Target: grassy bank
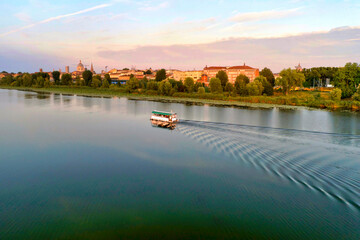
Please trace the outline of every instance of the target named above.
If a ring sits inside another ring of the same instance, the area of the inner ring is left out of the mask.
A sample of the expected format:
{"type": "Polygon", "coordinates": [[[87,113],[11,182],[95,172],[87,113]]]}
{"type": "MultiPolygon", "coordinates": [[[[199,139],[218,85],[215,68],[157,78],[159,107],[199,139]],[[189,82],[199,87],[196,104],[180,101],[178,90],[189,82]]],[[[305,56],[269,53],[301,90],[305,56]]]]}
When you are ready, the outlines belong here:
{"type": "Polygon", "coordinates": [[[176,93],[172,96],[166,96],[158,95],[155,91],[129,93],[125,92],[123,88],[104,88],[76,87],[52,86],[48,88],[22,87],[0,86],[0,88],[45,93],[49,93],[66,94],[93,97],[126,97],[130,99],[154,101],[192,104],[196,104],[200,105],[207,104],[216,106],[231,107],[259,108],[270,109],[275,107],[285,109],[297,109],[300,107],[304,107],[325,109],[332,110],[343,110],[360,111],[360,102],[348,100],[334,101],[329,99],[328,93],[320,92],[293,92],[287,96],[277,93],[273,96],[251,96],[243,97],[239,96],[233,97],[226,94],[216,94],[206,93],[202,94],[194,93],[176,93]]]}

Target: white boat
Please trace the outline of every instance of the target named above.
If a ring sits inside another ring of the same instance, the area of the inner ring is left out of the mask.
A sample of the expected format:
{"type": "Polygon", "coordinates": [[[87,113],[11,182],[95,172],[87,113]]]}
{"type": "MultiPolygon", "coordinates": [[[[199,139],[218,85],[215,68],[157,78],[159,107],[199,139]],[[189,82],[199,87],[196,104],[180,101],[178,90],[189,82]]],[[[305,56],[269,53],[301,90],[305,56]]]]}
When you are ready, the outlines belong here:
{"type": "Polygon", "coordinates": [[[175,123],[179,121],[177,117],[177,114],[172,112],[167,112],[154,110],[152,113],[150,120],[153,121],[155,121],[167,123],[175,123]]]}
{"type": "Polygon", "coordinates": [[[153,126],[168,128],[172,130],[175,129],[176,125],[176,123],[180,120],[177,118],[177,114],[172,112],[167,112],[154,110],[152,113],[151,117],[150,119],[153,126]]]}

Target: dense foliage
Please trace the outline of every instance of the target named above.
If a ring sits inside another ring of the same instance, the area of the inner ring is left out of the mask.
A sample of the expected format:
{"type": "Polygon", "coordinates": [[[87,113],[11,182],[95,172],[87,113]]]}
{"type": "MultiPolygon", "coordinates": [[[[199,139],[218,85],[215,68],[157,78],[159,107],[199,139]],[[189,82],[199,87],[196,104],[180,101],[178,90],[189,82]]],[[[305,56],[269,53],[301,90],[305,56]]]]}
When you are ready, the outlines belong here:
{"type": "Polygon", "coordinates": [[[158,71],[157,70],[155,79],[158,83],[159,82],[166,79],[167,78],[166,75],[166,70],[164,69],[162,69],[158,71]]]}
{"type": "Polygon", "coordinates": [[[265,67],[264,69],[260,71],[260,76],[262,76],[266,78],[269,83],[270,83],[272,87],[275,85],[275,78],[272,71],[268,68],[265,67]]]}
{"type": "Polygon", "coordinates": [[[216,78],[220,80],[221,82],[222,87],[225,88],[225,87],[228,82],[228,76],[226,72],[222,70],[220,71],[216,74],[216,78]]]}
{"type": "Polygon", "coordinates": [[[26,73],[10,74],[3,72],[3,77],[0,81],[0,85],[16,87],[51,88],[60,88],[65,85],[69,89],[75,88],[82,89],[90,89],[101,92],[106,91],[115,91],[125,93],[182,97],[189,97],[220,100],[234,100],[264,103],[268,103],[317,107],[356,109],[360,104],[360,91],[359,87],[360,81],[360,66],[355,63],[349,63],[341,68],[319,68],[305,69],[301,72],[290,69],[281,70],[280,77],[276,79],[276,91],[272,86],[272,80],[273,75],[270,69],[264,68],[259,76],[252,83],[246,75],[239,75],[236,79],[235,83],[229,82],[226,73],[219,72],[216,78],[212,78],[208,86],[189,77],[183,81],[177,81],[173,79],[167,79],[165,70],[158,71],[157,79],[151,81],[146,77],[139,79],[133,76],[123,85],[119,80],[116,84],[112,84],[109,74],[103,76],[99,75],[94,75],[89,71],[85,71],[82,75],[75,78],[70,74],[55,71],[50,74],[42,72],[32,74],[26,73]],[[330,78],[330,83],[336,87],[331,91],[325,94],[318,92],[316,94],[308,93],[300,98],[296,94],[294,98],[295,89],[312,82],[319,83],[321,87],[326,80],[330,78]],[[346,98],[345,102],[340,100],[346,98]]]}

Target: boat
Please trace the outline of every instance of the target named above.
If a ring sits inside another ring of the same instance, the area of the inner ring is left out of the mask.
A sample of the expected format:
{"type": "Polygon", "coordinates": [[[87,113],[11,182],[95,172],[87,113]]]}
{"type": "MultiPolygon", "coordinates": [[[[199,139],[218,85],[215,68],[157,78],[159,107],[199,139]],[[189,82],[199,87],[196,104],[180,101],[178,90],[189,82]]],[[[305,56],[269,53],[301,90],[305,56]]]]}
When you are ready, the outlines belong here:
{"type": "Polygon", "coordinates": [[[155,110],[153,111],[150,119],[153,126],[163,127],[168,128],[174,129],[175,127],[175,125],[179,120],[176,113],[155,110]]]}

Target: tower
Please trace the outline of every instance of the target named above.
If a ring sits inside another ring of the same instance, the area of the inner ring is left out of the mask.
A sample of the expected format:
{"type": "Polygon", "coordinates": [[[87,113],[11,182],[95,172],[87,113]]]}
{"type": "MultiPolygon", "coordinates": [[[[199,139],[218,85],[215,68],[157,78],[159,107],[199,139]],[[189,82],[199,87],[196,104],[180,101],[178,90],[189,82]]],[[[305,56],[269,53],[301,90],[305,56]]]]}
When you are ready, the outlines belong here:
{"type": "Polygon", "coordinates": [[[67,73],[71,72],[69,70],[69,66],[66,66],[65,68],[65,72],[67,73]]]}
{"type": "Polygon", "coordinates": [[[91,72],[94,73],[93,63],[91,63],[91,72]]]}

